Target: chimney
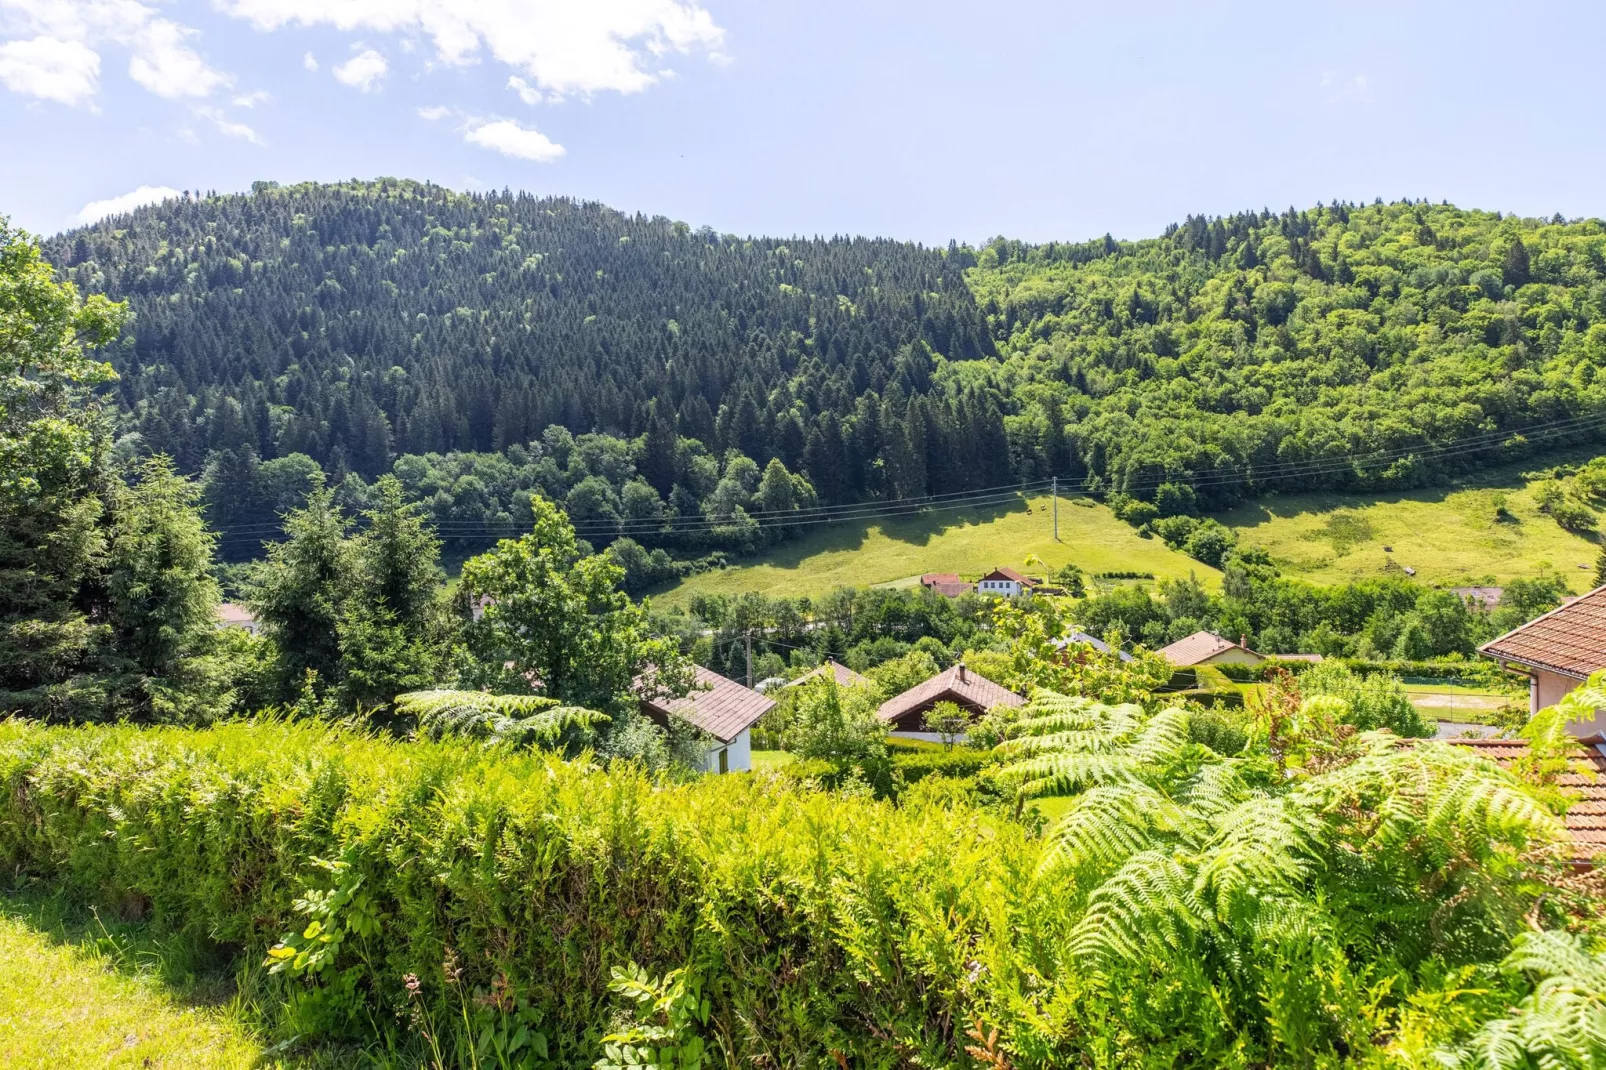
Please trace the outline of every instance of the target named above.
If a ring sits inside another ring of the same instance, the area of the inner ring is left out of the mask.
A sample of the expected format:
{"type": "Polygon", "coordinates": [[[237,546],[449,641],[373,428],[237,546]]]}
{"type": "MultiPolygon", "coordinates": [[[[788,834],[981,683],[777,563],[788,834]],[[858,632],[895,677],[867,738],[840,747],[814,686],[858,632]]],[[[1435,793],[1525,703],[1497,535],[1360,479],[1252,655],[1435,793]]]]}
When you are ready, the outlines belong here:
{"type": "Polygon", "coordinates": [[[962,660],[958,665],[958,670],[957,674],[959,682],[967,682],[966,667],[962,660]]]}
{"type": "Polygon", "coordinates": [[[1247,649],[1246,642],[1246,633],[1241,633],[1239,644],[1240,649],[1247,649]]]}

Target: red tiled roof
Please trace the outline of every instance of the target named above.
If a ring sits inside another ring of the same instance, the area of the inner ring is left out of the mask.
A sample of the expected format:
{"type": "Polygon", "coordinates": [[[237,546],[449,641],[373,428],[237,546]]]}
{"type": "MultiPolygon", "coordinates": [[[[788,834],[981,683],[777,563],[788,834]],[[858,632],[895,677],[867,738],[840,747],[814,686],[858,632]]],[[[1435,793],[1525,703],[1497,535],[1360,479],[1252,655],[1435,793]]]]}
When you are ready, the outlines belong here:
{"type": "Polygon", "coordinates": [[[947,699],[956,700],[984,709],[999,705],[1015,707],[1024,704],[1024,698],[974,672],[961,664],[950,668],[887,701],[878,710],[878,717],[884,721],[893,721],[926,703],[947,699]]]}
{"type": "Polygon", "coordinates": [[[786,687],[798,686],[810,680],[823,677],[829,671],[834,677],[839,686],[848,686],[865,685],[871,683],[868,678],[833,660],[828,659],[825,663],[787,683],[786,687]]]}
{"type": "MultiPolygon", "coordinates": [[[[1177,667],[1187,667],[1197,665],[1213,657],[1239,646],[1210,631],[1199,631],[1176,641],[1156,651],[1177,667]]],[[[1245,650],[1258,658],[1259,654],[1245,650]]]]}
{"type": "Polygon", "coordinates": [[[931,584],[930,589],[937,594],[949,598],[958,597],[965,594],[972,593],[975,589],[975,585],[971,583],[960,581],[954,582],[943,582],[931,584]]]}
{"type": "MultiPolygon", "coordinates": [[[[1558,784],[1576,796],[1564,817],[1564,823],[1575,845],[1574,860],[1587,861],[1606,846],[1606,759],[1596,747],[1581,745],[1575,753],[1579,763],[1591,770],[1593,777],[1577,772],[1564,774],[1558,778],[1558,784]]],[[[1507,739],[1449,739],[1448,743],[1473,749],[1481,756],[1506,767],[1526,753],[1528,741],[1507,739]]]]}
{"type": "Polygon", "coordinates": [[[1483,645],[1479,651],[1491,657],[1582,679],[1606,666],[1606,587],[1601,587],[1567,603],[1483,645]]]}
{"type": "Polygon", "coordinates": [[[1032,586],[1039,582],[1008,567],[999,567],[981,578],[985,580],[1010,580],[1025,586],[1032,586]]]}
{"type": "Polygon", "coordinates": [[[730,742],[777,704],[761,694],[701,666],[694,666],[695,680],[692,691],[684,698],[641,700],[644,711],[661,717],[669,715],[680,717],[723,742],[730,742]]]}
{"type": "Polygon", "coordinates": [[[924,574],[919,578],[922,586],[930,587],[942,584],[953,584],[963,582],[957,573],[949,572],[945,573],[930,573],[924,574]]]}

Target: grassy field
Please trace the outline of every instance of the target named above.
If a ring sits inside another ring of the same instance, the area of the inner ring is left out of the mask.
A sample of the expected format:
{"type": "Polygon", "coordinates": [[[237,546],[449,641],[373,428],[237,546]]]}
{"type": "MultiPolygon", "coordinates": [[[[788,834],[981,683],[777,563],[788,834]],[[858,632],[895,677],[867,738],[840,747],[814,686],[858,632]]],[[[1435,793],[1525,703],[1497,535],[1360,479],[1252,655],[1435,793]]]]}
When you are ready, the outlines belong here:
{"type": "Polygon", "coordinates": [[[1370,498],[1327,494],[1295,495],[1264,499],[1217,517],[1236,530],[1242,543],[1265,549],[1285,574],[1326,584],[1385,574],[1393,568],[1414,567],[1419,581],[1431,585],[1499,584],[1514,578],[1556,573],[1576,592],[1588,589],[1599,549],[1594,541],[1568,532],[1536,508],[1531,491],[1518,476],[1501,485],[1430,490],[1370,498]],[[1497,505],[1503,499],[1509,518],[1497,518],[1497,505]]]}
{"type": "Polygon", "coordinates": [[[772,596],[820,595],[837,587],[913,583],[925,572],[983,573],[999,565],[1022,569],[1028,555],[1036,555],[1050,572],[1072,561],[1086,572],[1150,572],[1159,577],[1185,577],[1192,573],[1212,589],[1219,585],[1219,573],[1154,539],[1143,539],[1101,505],[1061,498],[1059,509],[1060,542],[1053,541],[1050,498],[1043,497],[985,510],[944,513],[863,524],[828,525],[757,560],[691,578],[653,597],[658,605],[684,605],[696,594],[725,594],[756,591],[772,596]]]}

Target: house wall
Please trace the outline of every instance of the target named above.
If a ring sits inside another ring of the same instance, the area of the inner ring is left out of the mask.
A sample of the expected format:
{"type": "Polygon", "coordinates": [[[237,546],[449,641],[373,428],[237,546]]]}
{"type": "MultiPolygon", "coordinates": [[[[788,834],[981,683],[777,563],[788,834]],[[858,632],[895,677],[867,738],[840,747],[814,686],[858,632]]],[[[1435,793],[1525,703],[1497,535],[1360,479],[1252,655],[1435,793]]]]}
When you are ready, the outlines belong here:
{"type": "MultiPolygon", "coordinates": [[[[1556,704],[1567,694],[1581,685],[1584,681],[1543,669],[1535,669],[1530,671],[1530,713],[1535,713],[1539,710],[1556,704]]],[[[1597,709],[1594,720],[1574,722],[1568,726],[1571,733],[1581,739],[1606,733],[1606,712],[1597,709]]]]}
{"type": "Polygon", "coordinates": [[[712,747],[705,756],[704,771],[716,774],[720,772],[720,755],[722,751],[726,753],[726,772],[743,772],[751,770],[751,743],[750,730],[743,730],[740,734],[727,744],[712,747]]]}
{"type": "Polygon", "coordinates": [[[918,738],[940,739],[936,733],[928,732],[925,723],[925,715],[941,702],[952,702],[969,715],[973,720],[985,714],[986,710],[972,702],[950,691],[945,692],[905,713],[892,722],[890,734],[918,738]]]}
{"type": "Polygon", "coordinates": [[[977,583],[977,588],[980,592],[1001,595],[1008,597],[1017,597],[1021,593],[1019,583],[1007,580],[984,580],[977,583]]]}

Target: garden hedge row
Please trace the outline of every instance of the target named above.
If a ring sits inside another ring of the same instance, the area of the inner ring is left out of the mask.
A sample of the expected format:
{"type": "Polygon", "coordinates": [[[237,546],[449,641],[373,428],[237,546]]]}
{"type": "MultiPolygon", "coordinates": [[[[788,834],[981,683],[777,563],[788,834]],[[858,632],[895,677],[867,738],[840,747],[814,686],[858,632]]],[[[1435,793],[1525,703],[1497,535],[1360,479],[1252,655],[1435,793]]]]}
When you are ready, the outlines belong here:
{"type": "Polygon", "coordinates": [[[731,1066],[970,1066],[971,1028],[1011,1047],[1014,1067],[1077,1064],[1120,1011],[1063,969],[1069,908],[1034,876],[1042,846],[1021,826],[942,801],[891,803],[811,792],[774,777],[725,776],[663,787],[628,769],[607,771],[460,742],[394,744],[308,724],[229,725],[209,730],[53,727],[0,723],[0,862],[9,872],[222,945],[249,972],[290,932],[308,972],[265,979],[285,1003],[281,1025],[286,1035],[396,1036],[409,1043],[430,1022],[452,1062],[468,1065],[467,1047],[521,1021],[541,1034],[543,1057],[527,1042],[510,1066],[589,1066],[622,1006],[608,991],[611,970],[637,961],[652,974],[687,966],[710,1004],[705,1040],[731,1066]]]}

